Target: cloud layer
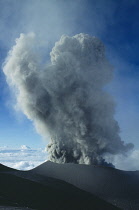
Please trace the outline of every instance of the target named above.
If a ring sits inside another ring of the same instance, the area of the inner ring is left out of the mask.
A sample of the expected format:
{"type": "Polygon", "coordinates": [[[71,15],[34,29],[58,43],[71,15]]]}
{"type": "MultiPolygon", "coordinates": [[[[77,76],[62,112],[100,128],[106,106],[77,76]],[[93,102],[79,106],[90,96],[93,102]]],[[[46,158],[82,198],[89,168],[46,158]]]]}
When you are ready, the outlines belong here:
{"type": "Polygon", "coordinates": [[[13,168],[23,170],[28,170],[33,168],[41,164],[47,160],[47,154],[45,150],[43,149],[32,149],[26,146],[27,145],[23,145],[19,148],[14,148],[4,147],[0,147],[0,163],[10,167],[13,168]]]}

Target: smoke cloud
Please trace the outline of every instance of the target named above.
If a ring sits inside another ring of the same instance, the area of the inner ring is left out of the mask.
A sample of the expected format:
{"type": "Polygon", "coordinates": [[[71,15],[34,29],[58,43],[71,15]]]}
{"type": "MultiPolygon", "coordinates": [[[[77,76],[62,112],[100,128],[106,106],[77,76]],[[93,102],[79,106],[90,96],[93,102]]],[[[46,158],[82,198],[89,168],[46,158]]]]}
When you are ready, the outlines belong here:
{"type": "Polygon", "coordinates": [[[4,65],[3,70],[7,78],[8,84],[13,87],[17,100],[17,104],[26,116],[33,121],[38,132],[44,137],[48,136],[48,132],[51,137],[50,143],[48,149],[51,161],[62,163],[72,162],[74,163],[97,164],[106,164],[104,157],[107,154],[113,155],[118,154],[124,154],[128,151],[133,148],[133,144],[124,144],[119,135],[119,127],[117,122],[114,118],[115,106],[113,99],[104,89],[105,85],[111,81],[113,69],[105,57],[105,51],[104,46],[101,41],[94,37],[82,33],[71,37],[64,35],[61,38],[55,45],[50,54],[51,61],[48,65],[44,64],[45,55],[41,57],[39,54],[40,50],[34,34],[21,34],[19,39],[16,40],[16,44],[9,53],[4,65]]]}

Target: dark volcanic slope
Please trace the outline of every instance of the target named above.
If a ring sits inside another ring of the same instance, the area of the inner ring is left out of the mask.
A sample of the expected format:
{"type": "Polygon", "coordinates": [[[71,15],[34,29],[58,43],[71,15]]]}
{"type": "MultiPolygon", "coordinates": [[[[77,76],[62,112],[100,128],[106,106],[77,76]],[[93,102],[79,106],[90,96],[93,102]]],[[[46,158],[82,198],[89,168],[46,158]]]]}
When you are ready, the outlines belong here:
{"type": "Polygon", "coordinates": [[[139,171],[132,172],[118,170],[116,169],[106,167],[102,167],[90,165],[63,164],[57,164],[49,161],[32,170],[35,173],[40,174],[45,176],[49,176],[55,178],[60,179],[72,184],[77,187],[101,198],[108,202],[109,202],[123,209],[128,210],[139,210],[139,171]]]}
{"type": "Polygon", "coordinates": [[[24,171],[13,170],[2,165],[0,167],[0,205],[6,207],[3,209],[11,209],[5,206],[15,206],[15,210],[19,205],[20,209],[25,209],[22,207],[27,207],[35,209],[50,210],[108,210],[113,210],[118,208],[111,205],[91,194],[79,189],[72,185],[54,178],[49,178],[46,176],[34,173],[34,171],[22,172],[24,171]]]}

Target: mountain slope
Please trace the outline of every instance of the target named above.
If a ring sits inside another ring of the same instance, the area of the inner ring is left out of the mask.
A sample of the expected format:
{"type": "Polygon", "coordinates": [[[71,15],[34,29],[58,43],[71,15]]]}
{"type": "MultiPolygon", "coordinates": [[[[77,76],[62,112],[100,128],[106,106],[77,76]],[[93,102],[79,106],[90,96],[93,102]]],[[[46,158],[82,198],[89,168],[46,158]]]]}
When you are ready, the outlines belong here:
{"type": "Polygon", "coordinates": [[[134,171],[136,172],[130,171],[124,171],[106,167],[95,166],[91,165],[87,165],[65,164],[59,164],[48,161],[32,170],[34,173],[44,175],[42,176],[47,176],[63,180],[81,189],[91,193],[102,199],[103,199],[108,202],[123,209],[130,210],[135,209],[133,210],[139,209],[139,171],[134,171]]]}
{"type": "Polygon", "coordinates": [[[29,171],[25,172],[23,171],[13,170],[4,166],[0,166],[0,194],[1,198],[0,203],[1,206],[5,205],[5,209],[8,208],[7,206],[11,204],[16,207],[18,206],[23,208],[23,207],[27,207],[35,209],[44,210],[103,210],[101,209],[111,210],[118,209],[113,206],[91,194],[79,189],[76,187],[63,181],[38,174],[33,171],[29,171]]]}

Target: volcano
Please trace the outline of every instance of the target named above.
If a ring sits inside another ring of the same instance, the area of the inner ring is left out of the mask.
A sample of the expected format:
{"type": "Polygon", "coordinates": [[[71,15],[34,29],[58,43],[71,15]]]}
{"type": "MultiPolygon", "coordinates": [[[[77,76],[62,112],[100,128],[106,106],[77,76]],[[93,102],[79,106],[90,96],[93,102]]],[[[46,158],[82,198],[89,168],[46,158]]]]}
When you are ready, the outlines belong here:
{"type": "Polygon", "coordinates": [[[65,164],[60,164],[47,161],[41,165],[29,171],[21,171],[9,168],[3,165],[0,165],[0,204],[1,208],[6,209],[25,209],[56,210],[54,209],[61,210],[100,210],[105,209],[109,210],[118,209],[134,210],[139,209],[139,171],[124,171],[108,167],[104,167],[92,165],[82,165],[69,163],[65,164]]]}

